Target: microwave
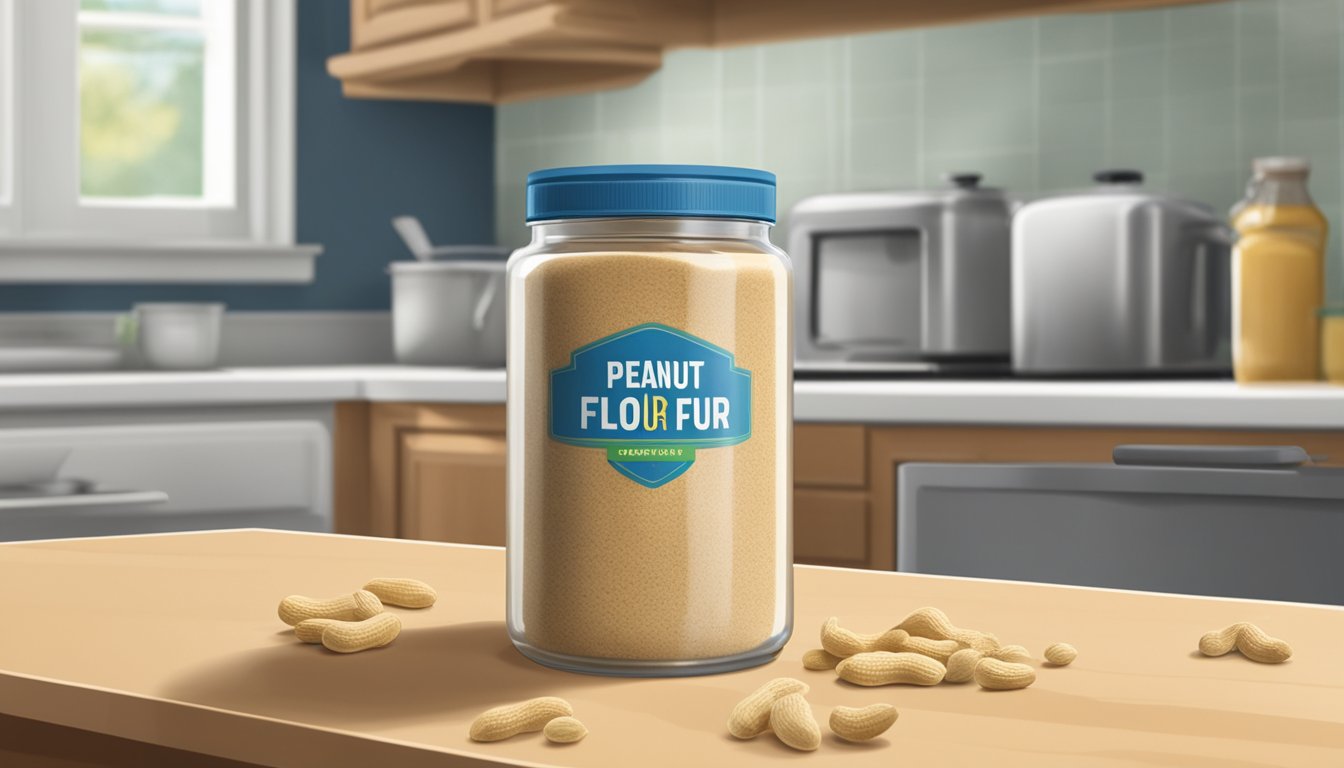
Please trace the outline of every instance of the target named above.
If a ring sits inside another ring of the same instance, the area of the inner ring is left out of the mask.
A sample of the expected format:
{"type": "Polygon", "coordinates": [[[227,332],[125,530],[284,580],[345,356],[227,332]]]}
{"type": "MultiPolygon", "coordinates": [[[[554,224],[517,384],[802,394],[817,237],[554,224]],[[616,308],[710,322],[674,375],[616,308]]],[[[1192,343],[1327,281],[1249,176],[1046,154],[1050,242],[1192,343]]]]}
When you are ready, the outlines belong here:
{"type": "Polygon", "coordinates": [[[799,368],[861,366],[887,362],[950,361],[1007,361],[1010,350],[1011,208],[1002,191],[980,186],[977,174],[949,175],[950,184],[942,189],[820,195],[802,200],[791,210],[788,248],[795,265],[795,350],[799,368]]]}

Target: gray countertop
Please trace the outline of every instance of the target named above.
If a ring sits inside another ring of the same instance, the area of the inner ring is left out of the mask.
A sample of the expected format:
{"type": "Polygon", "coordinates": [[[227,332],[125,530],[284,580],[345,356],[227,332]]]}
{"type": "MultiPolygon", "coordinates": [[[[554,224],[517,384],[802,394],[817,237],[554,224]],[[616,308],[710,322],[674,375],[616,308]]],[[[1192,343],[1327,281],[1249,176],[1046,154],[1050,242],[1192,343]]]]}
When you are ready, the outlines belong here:
{"type": "MultiPolygon", "coordinates": [[[[795,384],[795,419],[804,422],[854,422],[904,424],[965,424],[1088,425],[1308,429],[1344,429],[1344,387],[1324,384],[1240,386],[1228,381],[1072,381],[899,379],[895,380],[803,380],[795,384]]],[[[381,402],[502,403],[506,397],[504,371],[390,366],[244,368],[199,372],[155,372],[141,371],[53,374],[12,374],[0,376],[0,410],[175,406],[363,400],[381,402]]]]}

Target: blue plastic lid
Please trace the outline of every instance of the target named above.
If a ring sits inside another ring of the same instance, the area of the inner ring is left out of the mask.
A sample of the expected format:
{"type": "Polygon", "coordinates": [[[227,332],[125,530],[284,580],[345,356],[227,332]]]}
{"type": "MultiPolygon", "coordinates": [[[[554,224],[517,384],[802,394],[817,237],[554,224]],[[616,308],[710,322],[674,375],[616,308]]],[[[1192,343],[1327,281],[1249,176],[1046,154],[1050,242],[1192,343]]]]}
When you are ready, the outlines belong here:
{"type": "Polygon", "coordinates": [[[530,222],[559,219],[627,217],[695,217],[749,219],[775,223],[776,181],[773,173],[745,168],[697,165],[647,165],[641,164],[554,168],[533,172],[527,176],[526,220],[530,222]]]}

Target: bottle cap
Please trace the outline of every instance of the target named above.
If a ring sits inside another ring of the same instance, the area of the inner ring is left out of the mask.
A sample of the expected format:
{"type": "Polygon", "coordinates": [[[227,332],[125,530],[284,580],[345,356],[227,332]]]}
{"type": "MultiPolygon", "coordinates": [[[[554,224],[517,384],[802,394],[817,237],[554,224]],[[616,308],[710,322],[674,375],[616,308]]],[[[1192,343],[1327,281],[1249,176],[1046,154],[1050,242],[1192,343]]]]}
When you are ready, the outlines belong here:
{"type": "Polygon", "coordinates": [[[1304,175],[1309,172],[1310,164],[1307,159],[1299,157],[1276,156],[1255,158],[1252,165],[1254,173],[1259,176],[1268,175],[1304,175]]]}

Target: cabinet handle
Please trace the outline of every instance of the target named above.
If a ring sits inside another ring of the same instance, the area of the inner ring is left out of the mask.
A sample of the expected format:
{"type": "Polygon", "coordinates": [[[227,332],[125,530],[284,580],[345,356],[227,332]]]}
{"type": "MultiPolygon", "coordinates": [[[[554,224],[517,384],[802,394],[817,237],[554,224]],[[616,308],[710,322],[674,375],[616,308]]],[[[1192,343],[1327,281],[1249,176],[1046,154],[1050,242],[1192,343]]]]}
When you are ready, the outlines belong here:
{"type": "Polygon", "coordinates": [[[1229,468],[1261,468],[1286,469],[1310,463],[1314,458],[1299,446],[1233,446],[1211,445],[1117,445],[1113,451],[1113,460],[1116,465],[1184,467],[1229,468]]]}
{"type": "Polygon", "coordinates": [[[77,509],[87,511],[115,510],[134,507],[163,504],[169,500],[168,494],[162,491],[150,490],[148,491],[105,491],[66,495],[47,495],[26,497],[0,498],[0,513],[11,513],[28,511],[77,509]]]}

